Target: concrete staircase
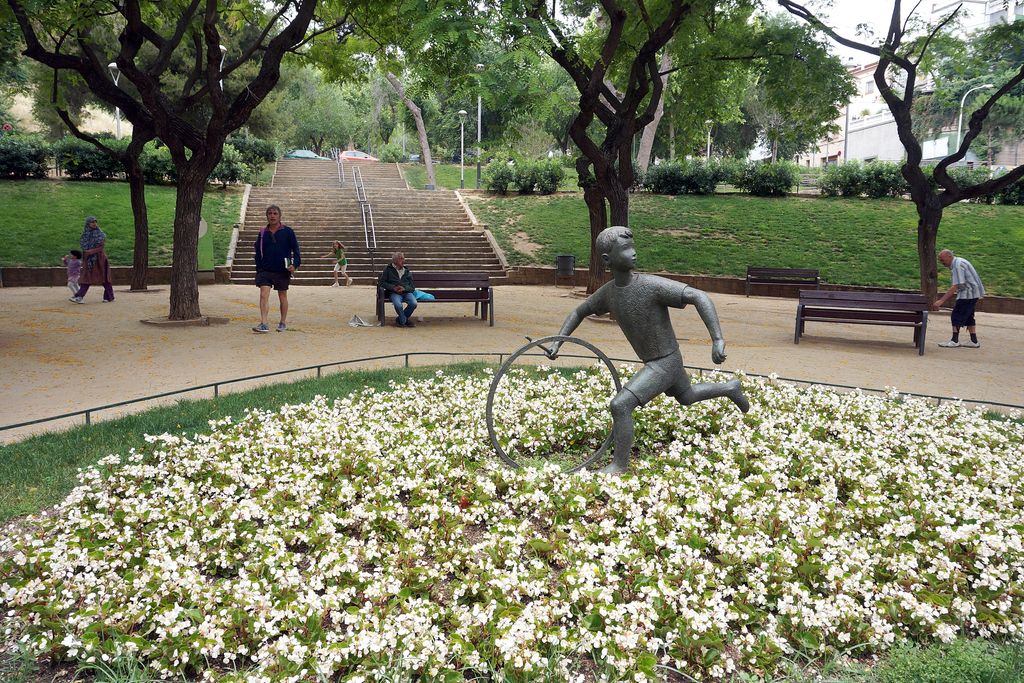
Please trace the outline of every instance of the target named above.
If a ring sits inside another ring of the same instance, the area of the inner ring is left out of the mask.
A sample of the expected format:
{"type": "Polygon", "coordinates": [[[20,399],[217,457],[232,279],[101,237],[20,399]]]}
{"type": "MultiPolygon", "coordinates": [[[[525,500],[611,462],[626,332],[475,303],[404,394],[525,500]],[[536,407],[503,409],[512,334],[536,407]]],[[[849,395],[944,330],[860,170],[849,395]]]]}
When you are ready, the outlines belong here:
{"type": "Polygon", "coordinates": [[[279,188],[307,188],[311,187],[342,188],[338,166],[335,161],[325,160],[299,159],[282,159],[277,162],[275,171],[270,187],[279,188]]]}
{"type": "Polygon", "coordinates": [[[343,161],[343,170],[346,186],[350,186],[353,180],[353,170],[358,169],[367,190],[407,190],[408,186],[401,173],[399,166],[394,163],[390,163],[366,161],[343,161]]]}
{"type": "Polygon", "coordinates": [[[250,284],[255,276],[253,245],[260,229],[265,225],[265,208],[272,203],[282,207],[282,221],[296,231],[302,253],[302,266],[292,278],[293,285],[331,285],[334,259],[329,255],[333,240],[346,244],[349,263],[348,272],[357,284],[374,284],[394,251],[404,251],[407,265],[415,271],[462,271],[485,272],[496,278],[505,274],[498,258],[482,231],[473,225],[453,191],[425,191],[408,189],[396,165],[373,162],[345,162],[345,187],[339,184],[337,165],[333,162],[309,160],[290,160],[280,163],[271,187],[252,187],[231,270],[232,283],[250,284]],[[376,226],[377,243],[373,255],[366,245],[359,206],[351,182],[351,168],[358,163],[376,226]]]}

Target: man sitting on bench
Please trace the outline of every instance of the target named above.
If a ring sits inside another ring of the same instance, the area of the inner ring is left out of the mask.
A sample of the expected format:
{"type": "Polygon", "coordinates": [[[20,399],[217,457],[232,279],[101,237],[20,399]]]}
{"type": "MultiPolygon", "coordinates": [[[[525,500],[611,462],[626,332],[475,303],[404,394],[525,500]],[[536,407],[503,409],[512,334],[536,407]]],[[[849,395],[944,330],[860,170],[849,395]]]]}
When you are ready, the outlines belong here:
{"type": "Polygon", "coordinates": [[[417,305],[413,275],[404,265],[405,258],[403,252],[395,252],[392,257],[392,262],[385,267],[378,281],[378,285],[386,290],[387,294],[397,313],[396,326],[411,328],[416,326],[411,317],[417,305]]]}

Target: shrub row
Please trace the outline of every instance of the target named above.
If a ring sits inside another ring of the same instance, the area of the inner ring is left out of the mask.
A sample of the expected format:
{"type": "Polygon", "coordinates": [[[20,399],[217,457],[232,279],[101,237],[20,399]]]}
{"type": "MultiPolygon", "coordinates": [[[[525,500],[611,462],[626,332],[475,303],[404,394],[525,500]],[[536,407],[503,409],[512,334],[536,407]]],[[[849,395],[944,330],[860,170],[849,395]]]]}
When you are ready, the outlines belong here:
{"type": "Polygon", "coordinates": [[[35,135],[9,134],[1,134],[0,139],[0,178],[22,179],[31,177],[38,178],[45,178],[48,171],[49,147],[42,137],[35,135]]]}
{"type": "MultiPolygon", "coordinates": [[[[857,197],[863,195],[873,198],[900,197],[909,193],[910,189],[901,172],[902,164],[897,162],[872,162],[864,164],[854,161],[840,165],[827,167],[822,174],[820,182],[821,195],[831,197],[857,197]]],[[[1018,182],[996,193],[972,199],[970,202],[1024,205],[1024,183],[1018,182]]],[[[949,168],[949,175],[961,186],[972,186],[989,179],[989,170],[984,168],[971,169],[960,167],[949,168]]],[[[933,189],[939,189],[932,175],[934,166],[922,168],[933,189]]]]}
{"type": "Polygon", "coordinates": [[[565,175],[565,170],[561,164],[553,160],[508,162],[501,160],[494,160],[486,166],[483,173],[483,179],[487,189],[505,195],[511,185],[521,194],[530,194],[534,192],[541,194],[552,194],[557,190],[565,175]]]}
{"type": "MultiPolygon", "coordinates": [[[[89,179],[104,180],[116,177],[124,172],[121,163],[90,143],[69,135],[50,146],[42,137],[35,135],[8,134],[0,137],[0,178],[46,178],[51,157],[64,173],[73,180],[89,179]]],[[[266,163],[274,160],[278,156],[274,143],[248,136],[236,136],[228,140],[221,160],[211,175],[211,180],[225,184],[254,178],[266,163]]],[[[139,158],[146,182],[150,184],[171,183],[176,182],[176,170],[167,147],[154,141],[147,144],[139,158]]],[[[127,149],[129,139],[104,138],[103,143],[117,152],[127,149]]]]}
{"type": "Polygon", "coordinates": [[[712,160],[708,162],[704,160],[683,160],[685,161],[663,163],[650,166],[639,182],[640,187],[653,193],[677,195],[682,194],[713,194],[718,183],[723,182],[731,182],[736,176],[741,163],[736,160],[712,160]]]}
{"type": "Polygon", "coordinates": [[[828,166],[822,173],[819,186],[822,195],[828,197],[854,197],[865,195],[874,198],[899,197],[909,192],[909,188],[900,171],[901,164],[894,162],[873,162],[863,165],[859,162],[855,161],[838,165],[828,166]]]}
{"type": "Polygon", "coordinates": [[[797,167],[789,162],[764,163],[756,162],[745,163],[739,160],[731,159],[705,161],[698,159],[672,162],[651,166],[638,183],[641,188],[656,194],[713,194],[718,183],[729,183],[747,192],[760,196],[780,196],[786,194],[798,181],[797,167]]]}

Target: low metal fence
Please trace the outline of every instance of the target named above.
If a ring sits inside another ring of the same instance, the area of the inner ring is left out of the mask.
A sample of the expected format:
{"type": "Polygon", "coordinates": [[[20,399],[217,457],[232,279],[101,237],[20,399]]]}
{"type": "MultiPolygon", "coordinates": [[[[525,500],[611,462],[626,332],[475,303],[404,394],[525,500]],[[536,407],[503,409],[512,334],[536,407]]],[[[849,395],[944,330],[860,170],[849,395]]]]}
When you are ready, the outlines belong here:
{"type": "MultiPolygon", "coordinates": [[[[403,359],[404,368],[410,368],[410,358],[418,357],[473,358],[497,358],[498,367],[514,352],[463,352],[418,351],[342,360],[228,379],[155,394],[28,421],[0,426],[0,432],[65,419],[83,416],[85,425],[91,425],[95,413],[144,402],[211,389],[213,398],[219,398],[222,387],[245,382],[300,373],[316,371],[316,379],[322,378],[325,369],[370,362],[397,359],[403,359]]],[[[934,400],[937,406],[944,402],[954,402],[993,408],[1024,411],[1024,405],[900,391],[900,396],[934,400]]],[[[857,390],[879,394],[888,394],[890,390],[802,379],[752,373],[742,373],[750,377],[773,378],[780,381],[803,385],[816,385],[847,390],[857,390]]],[[[705,373],[717,372],[728,374],[737,374],[731,371],[697,366],[686,366],[687,370],[702,378],[705,373]]],[[[558,359],[579,359],[597,361],[594,356],[579,354],[559,354],[558,359]]],[[[615,363],[640,364],[638,359],[611,358],[615,363]]],[[[535,357],[548,360],[544,353],[525,353],[522,357],[535,357]]]]}

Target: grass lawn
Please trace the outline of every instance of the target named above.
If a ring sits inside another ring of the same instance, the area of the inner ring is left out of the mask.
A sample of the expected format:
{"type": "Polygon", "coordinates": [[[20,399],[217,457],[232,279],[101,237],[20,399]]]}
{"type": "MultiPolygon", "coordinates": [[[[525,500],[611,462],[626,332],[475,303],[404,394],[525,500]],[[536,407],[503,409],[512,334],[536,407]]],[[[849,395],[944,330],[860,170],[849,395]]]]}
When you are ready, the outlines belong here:
{"type": "MultiPolygon", "coordinates": [[[[916,211],[910,201],[854,199],[762,198],[747,196],[669,196],[638,194],[631,196],[631,221],[637,237],[640,269],[651,271],[664,270],[681,273],[743,276],[747,265],[783,267],[817,267],[827,282],[915,289],[919,286],[916,244],[916,211]]],[[[547,196],[469,196],[474,213],[490,227],[513,265],[552,265],[557,254],[576,254],[578,268],[589,263],[589,226],[585,204],[578,193],[547,196]],[[514,248],[513,236],[538,245],[533,257],[514,248]]],[[[1020,255],[1024,249],[1024,207],[959,203],[946,209],[940,230],[939,248],[947,247],[969,259],[978,270],[990,295],[1024,296],[1024,270],[1020,266],[1020,255]]],[[[940,267],[940,283],[949,284],[949,271],[940,267]]]]}
{"type": "MultiPolygon", "coordinates": [[[[60,266],[60,256],[78,246],[85,216],[95,214],[107,236],[106,251],[113,265],[131,266],[134,241],[134,229],[129,188],[125,182],[42,180],[11,181],[0,181],[0,203],[11,228],[6,231],[4,248],[0,253],[0,267],[21,266],[60,266]]],[[[167,186],[147,186],[146,193],[150,231],[150,266],[170,265],[176,188],[167,186]]],[[[204,199],[203,216],[212,230],[216,264],[224,264],[233,226],[238,220],[243,187],[231,186],[224,190],[210,185],[204,199]]]]}

